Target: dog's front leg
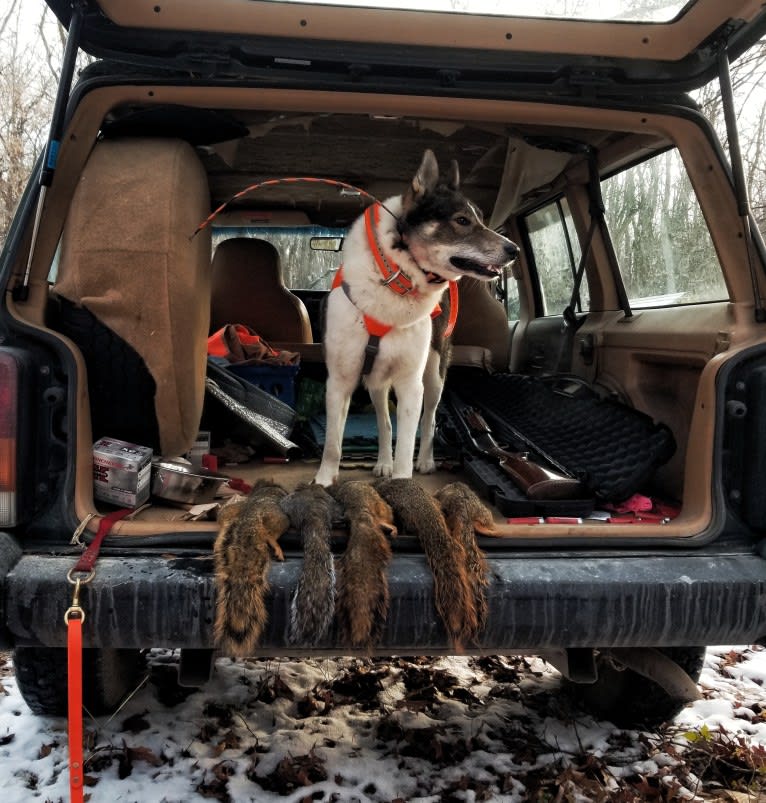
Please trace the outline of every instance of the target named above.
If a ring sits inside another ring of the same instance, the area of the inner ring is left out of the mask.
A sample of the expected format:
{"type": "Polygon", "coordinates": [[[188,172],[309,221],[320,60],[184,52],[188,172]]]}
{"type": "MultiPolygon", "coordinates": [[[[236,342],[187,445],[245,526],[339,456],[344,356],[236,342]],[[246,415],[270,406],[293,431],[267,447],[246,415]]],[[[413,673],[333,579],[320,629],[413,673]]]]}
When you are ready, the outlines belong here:
{"type": "Polygon", "coordinates": [[[392,428],[388,404],[390,391],[389,385],[381,386],[367,387],[376,413],[378,436],[378,456],[376,464],[373,470],[374,475],[380,477],[392,477],[393,467],[392,428]]]}
{"type": "Polygon", "coordinates": [[[423,401],[423,412],[420,424],[420,443],[416,467],[419,473],[432,473],[437,469],[433,456],[433,441],[435,426],[436,411],[441,397],[444,381],[444,377],[441,370],[441,355],[431,347],[423,377],[424,392],[423,401]]]}
{"type": "Polygon", "coordinates": [[[325,443],[321,463],[315,478],[316,483],[325,486],[330,486],[337,480],[342,452],[342,440],[351,397],[356,383],[345,381],[343,377],[330,376],[327,381],[325,402],[326,410],[326,428],[325,443]]]}
{"type": "Polygon", "coordinates": [[[397,436],[392,478],[411,478],[413,471],[413,460],[416,435],[423,399],[423,385],[421,374],[394,384],[397,401],[397,436]]]}

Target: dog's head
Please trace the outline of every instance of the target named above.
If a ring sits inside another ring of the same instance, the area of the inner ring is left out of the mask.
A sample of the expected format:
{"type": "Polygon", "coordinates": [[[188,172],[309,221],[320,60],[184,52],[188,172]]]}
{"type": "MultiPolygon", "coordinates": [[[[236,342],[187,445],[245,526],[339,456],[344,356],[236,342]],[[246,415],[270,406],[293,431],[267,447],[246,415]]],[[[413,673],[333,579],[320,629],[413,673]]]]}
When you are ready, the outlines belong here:
{"type": "Polygon", "coordinates": [[[432,272],[445,279],[455,279],[465,275],[488,281],[498,277],[504,266],[513,261],[518,253],[518,248],[513,242],[484,225],[481,210],[461,193],[459,187],[460,180],[457,162],[453,161],[447,176],[440,179],[437,161],[431,150],[426,150],[421,164],[402,200],[402,213],[399,226],[402,242],[422,270],[432,272]]]}

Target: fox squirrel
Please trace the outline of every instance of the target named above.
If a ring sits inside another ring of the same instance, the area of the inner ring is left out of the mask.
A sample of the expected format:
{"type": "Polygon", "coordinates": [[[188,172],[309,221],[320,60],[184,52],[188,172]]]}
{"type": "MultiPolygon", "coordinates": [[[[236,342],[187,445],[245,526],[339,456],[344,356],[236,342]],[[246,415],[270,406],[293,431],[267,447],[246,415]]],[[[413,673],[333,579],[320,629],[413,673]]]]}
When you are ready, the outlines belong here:
{"type": "Polygon", "coordinates": [[[219,514],[219,530],[214,546],[215,586],[217,594],[214,633],[217,646],[226,654],[239,657],[250,655],[259,640],[267,620],[267,611],[264,600],[269,587],[270,547],[279,561],[285,558],[276,540],[288,529],[289,519],[279,506],[279,501],[287,494],[286,490],[268,481],[257,481],[246,498],[225,504],[219,514]]]}
{"type": "Polygon", "coordinates": [[[342,516],[342,510],[338,502],[330,496],[322,485],[302,485],[280,501],[280,507],[289,518],[293,528],[300,531],[304,550],[303,568],[292,598],[289,641],[316,645],[327,633],[334,617],[336,589],[336,573],[330,545],[330,537],[333,521],[342,516]]]}
{"type": "Polygon", "coordinates": [[[381,479],[373,484],[380,495],[390,504],[397,519],[405,529],[417,535],[422,545],[434,579],[434,592],[436,608],[456,649],[461,650],[464,643],[475,640],[479,630],[479,621],[472,581],[468,566],[468,558],[464,544],[453,535],[436,500],[413,479],[381,479]]]}
{"type": "Polygon", "coordinates": [[[349,481],[329,487],[330,494],[342,504],[349,527],[349,541],[339,564],[336,608],[343,640],[352,646],[370,649],[379,636],[388,614],[389,598],[387,567],[391,557],[391,547],[385,534],[396,535],[392,510],[371,485],[363,481],[349,481]]]}
{"type": "Polygon", "coordinates": [[[476,606],[479,629],[483,629],[487,621],[488,607],[485,590],[489,583],[489,570],[485,557],[476,544],[475,535],[476,530],[485,534],[494,531],[494,521],[491,513],[472,490],[463,482],[454,482],[443,487],[434,495],[442,509],[447,524],[455,539],[463,543],[468,559],[467,568],[476,606]]]}

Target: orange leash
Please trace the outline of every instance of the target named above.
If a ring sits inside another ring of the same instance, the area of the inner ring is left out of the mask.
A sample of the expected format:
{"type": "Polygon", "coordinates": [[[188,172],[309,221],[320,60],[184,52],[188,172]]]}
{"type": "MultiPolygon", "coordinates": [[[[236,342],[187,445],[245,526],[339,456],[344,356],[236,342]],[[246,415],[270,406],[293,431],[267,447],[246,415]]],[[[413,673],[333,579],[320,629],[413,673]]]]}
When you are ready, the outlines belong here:
{"type": "MultiPolygon", "coordinates": [[[[67,629],[67,656],[68,726],[70,792],[71,803],[83,803],[84,797],[83,715],[82,626],[85,619],[85,613],[80,604],[80,594],[82,586],[90,582],[95,575],[94,567],[102,542],[115,523],[130,513],[131,509],[122,509],[111,512],[101,520],[96,536],[75,565],[67,574],[67,579],[74,587],[72,603],[63,616],[67,629]],[[74,573],[84,573],[85,577],[75,577],[74,573]]],[[[78,528],[77,537],[90,517],[78,528]]]]}
{"type": "Polygon", "coordinates": [[[70,798],[72,803],[80,803],[84,800],[83,787],[84,773],[83,760],[82,676],[82,624],[84,614],[78,603],[79,581],[75,591],[75,600],[65,616],[68,633],[67,643],[68,653],[68,732],[69,754],[70,798]]]}

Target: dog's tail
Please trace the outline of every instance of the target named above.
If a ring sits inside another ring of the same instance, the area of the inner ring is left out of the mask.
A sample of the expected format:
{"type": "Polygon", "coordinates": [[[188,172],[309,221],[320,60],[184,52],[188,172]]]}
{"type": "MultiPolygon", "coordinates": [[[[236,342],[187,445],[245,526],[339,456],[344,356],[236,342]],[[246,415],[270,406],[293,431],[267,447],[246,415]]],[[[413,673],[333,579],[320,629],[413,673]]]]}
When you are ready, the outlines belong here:
{"type": "Polygon", "coordinates": [[[463,543],[453,536],[437,503],[416,481],[409,479],[385,479],[374,484],[380,494],[391,506],[397,518],[407,530],[418,535],[434,579],[435,605],[455,648],[460,651],[465,643],[475,641],[479,631],[479,615],[468,569],[468,558],[463,543]]]}

